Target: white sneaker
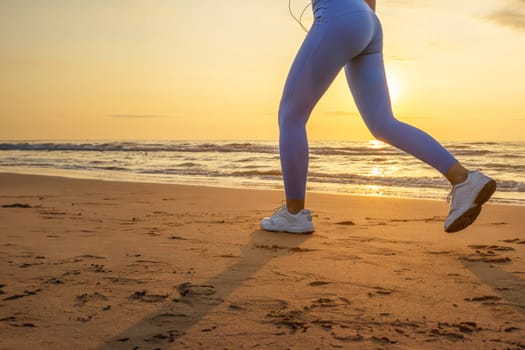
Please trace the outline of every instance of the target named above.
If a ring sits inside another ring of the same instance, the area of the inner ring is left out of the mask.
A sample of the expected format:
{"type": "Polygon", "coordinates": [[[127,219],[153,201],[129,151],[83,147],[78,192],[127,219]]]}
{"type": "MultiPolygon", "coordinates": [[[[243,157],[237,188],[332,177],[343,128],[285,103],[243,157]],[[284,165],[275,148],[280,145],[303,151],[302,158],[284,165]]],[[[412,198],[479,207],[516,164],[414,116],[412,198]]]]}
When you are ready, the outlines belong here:
{"type": "Polygon", "coordinates": [[[452,197],[451,209],[445,223],[444,227],[445,231],[449,233],[459,231],[465,228],[474,222],[481,210],[481,206],[487,201],[495,191],[497,186],[495,181],[478,171],[473,171],[468,174],[467,179],[463,182],[454,186],[447,201],[452,197]]]}
{"type": "Polygon", "coordinates": [[[263,230],[275,232],[305,233],[310,233],[314,232],[314,227],[312,221],[311,211],[306,209],[301,210],[298,214],[293,214],[288,211],[286,204],[284,204],[277,208],[271,217],[266,217],[260,221],[260,226],[263,230]]]}

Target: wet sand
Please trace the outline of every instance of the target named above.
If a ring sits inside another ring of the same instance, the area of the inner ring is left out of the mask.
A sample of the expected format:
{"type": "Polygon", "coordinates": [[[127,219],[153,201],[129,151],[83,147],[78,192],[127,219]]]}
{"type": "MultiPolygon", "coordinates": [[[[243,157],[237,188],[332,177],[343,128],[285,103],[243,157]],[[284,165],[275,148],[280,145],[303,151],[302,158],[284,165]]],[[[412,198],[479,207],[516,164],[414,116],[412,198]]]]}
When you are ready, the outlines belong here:
{"type": "Polygon", "coordinates": [[[309,208],[313,208],[316,232],[308,236],[259,231],[259,220],[281,204],[282,192],[157,184],[68,179],[58,177],[0,174],[0,349],[366,349],[525,349],[525,207],[486,204],[476,224],[456,234],[443,233],[443,221],[449,209],[445,202],[315,194],[308,195],[309,208]]]}

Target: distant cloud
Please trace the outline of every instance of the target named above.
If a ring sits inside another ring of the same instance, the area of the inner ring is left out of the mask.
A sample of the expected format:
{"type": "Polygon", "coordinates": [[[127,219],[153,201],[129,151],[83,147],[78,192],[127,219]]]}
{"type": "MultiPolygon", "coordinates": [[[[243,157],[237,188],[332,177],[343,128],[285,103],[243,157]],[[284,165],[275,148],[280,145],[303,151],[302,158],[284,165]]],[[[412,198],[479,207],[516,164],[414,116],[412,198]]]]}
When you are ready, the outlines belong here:
{"type": "Polygon", "coordinates": [[[507,26],[521,31],[525,31],[525,0],[512,0],[505,6],[493,12],[487,16],[488,19],[498,24],[507,26]]]}
{"type": "Polygon", "coordinates": [[[150,115],[132,114],[110,114],[112,115],[108,115],[108,117],[117,118],[121,118],[140,119],[156,119],[167,118],[167,116],[165,115],[150,115]]]}

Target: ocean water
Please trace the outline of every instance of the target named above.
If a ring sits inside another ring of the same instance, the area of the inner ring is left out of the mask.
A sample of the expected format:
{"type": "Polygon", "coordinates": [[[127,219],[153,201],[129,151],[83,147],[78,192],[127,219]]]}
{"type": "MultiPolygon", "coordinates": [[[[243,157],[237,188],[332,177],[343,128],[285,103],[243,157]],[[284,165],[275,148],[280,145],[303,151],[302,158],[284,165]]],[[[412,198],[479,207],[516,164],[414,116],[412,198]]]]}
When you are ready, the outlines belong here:
{"type": "MultiPolygon", "coordinates": [[[[243,188],[282,189],[282,183],[277,142],[250,141],[242,142],[219,141],[147,141],[2,141],[0,145],[0,172],[8,172],[53,175],[79,178],[200,185],[243,188]]],[[[390,146],[377,141],[362,142],[316,141],[310,143],[310,162],[308,184],[308,191],[343,194],[413,198],[445,200],[450,188],[448,182],[435,170],[418,160],[390,146]]],[[[498,181],[498,189],[493,198],[493,203],[525,205],[525,142],[461,142],[444,145],[469,169],[480,169],[498,181]]]]}

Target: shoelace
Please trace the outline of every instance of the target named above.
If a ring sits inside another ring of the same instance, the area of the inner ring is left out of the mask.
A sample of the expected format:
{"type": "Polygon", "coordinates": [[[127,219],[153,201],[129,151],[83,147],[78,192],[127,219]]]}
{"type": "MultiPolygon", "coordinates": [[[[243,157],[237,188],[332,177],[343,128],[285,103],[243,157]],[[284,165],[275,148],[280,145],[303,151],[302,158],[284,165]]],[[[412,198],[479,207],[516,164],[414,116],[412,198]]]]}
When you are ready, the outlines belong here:
{"type": "MultiPolygon", "coordinates": [[[[455,191],[457,188],[457,186],[463,183],[465,182],[463,182],[454,186],[453,186],[446,199],[448,205],[453,199],[455,191]]],[[[481,169],[476,170],[479,171],[481,171],[481,169]]],[[[466,182],[468,180],[468,176],[467,178],[466,182]]]]}
{"type": "Polygon", "coordinates": [[[281,206],[278,207],[273,210],[273,212],[272,216],[274,216],[285,210],[287,210],[286,203],[282,203],[281,206]]]}
{"type": "Polygon", "coordinates": [[[454,197],[455,191],[457,187],[455,186],[453,186],[451,190],[447,196],[446,201],[447,204],[450,204],[454,197]]]}

